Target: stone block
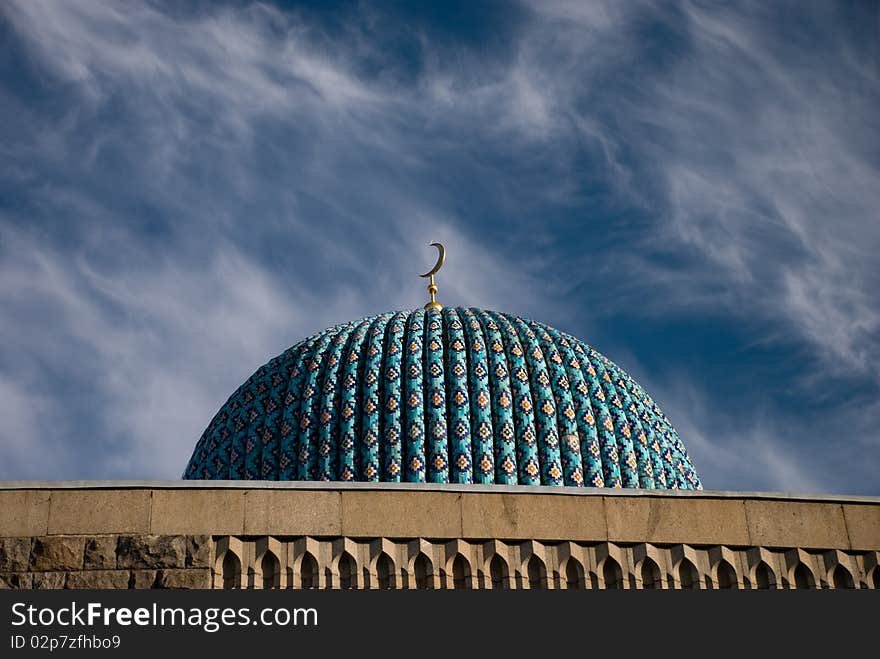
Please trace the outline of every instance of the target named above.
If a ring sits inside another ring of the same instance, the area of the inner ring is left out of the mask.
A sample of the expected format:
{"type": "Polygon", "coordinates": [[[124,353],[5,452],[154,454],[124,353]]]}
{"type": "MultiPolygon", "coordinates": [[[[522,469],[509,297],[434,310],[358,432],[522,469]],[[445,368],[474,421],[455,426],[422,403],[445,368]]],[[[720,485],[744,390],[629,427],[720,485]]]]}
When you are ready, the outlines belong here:
{"type": "Polygon", "coordinates": [[[83,536],[45,536],[33,539],[30,562],[32,571],[46,571],[79,570],[83,567],[84,546],[85,540],[83,536]]]}
{"type": "Polygon", "coordinates": [[[19,589],[32,589],[32,575],[29,573],[14,573],[12,574],[0,574],[0,590],[19,589]]]}
{"type": "Polygon", "coordinates": [[[475,493],[462,495],[462,537],[477,539],[485,538],[590,541],[603,541],[607,538],[605,517],[602,498],[598,496],[579,496],[532,494],[475,493]]]}
{"type": "Polygon", "coordinates": [[[67,589],[127,589],[129,584],[130,574],[128,570],[88,570],[90,571],[72,572],[68,574],[66,585],[67,589]]]}
{"type": "Polygon", "coordinates": [[[49,516],[48,531],[49,535],[60,534],[77,534],[148,533],[150,518],[150,490],[53,490],[49,506],[49,516]]]}
{"type": "Polygon", "coordinates": [[[64,589],[67,573],[63,572],[39,572],[32,575],[33,580],[32,585],[33,589],[48,590],[64,589]]]}
{"type": "Polygon", "coordinates": [[[211,541],[210,536],[204,535],[191,535],[186,537],[186,560],[185,564],[187,568],[196,567],[210,567],[211,545],[211,541]]]}
{"type": "Polygon", "coordinates": [[[0,572],[23,572],[28,570],[32,543],[31,538],[0,538],[0,572]]]}
{"type": "Polygon", "coordinates": [[[30,536],[47,535],[48,529],[50,492],[46,490],[2,490],[0,494],[0,537],[30,536]]]}
{"type": "Polygon", "coordinates": [[[456,538],[461,535],[461,522],[460,493],[413,491],[352,491],[341,491],[342,525],[341,534],[350,537],[421,537],[456,538]]]}
{"type": "Polygon", "coordinates": [[[749,537],[744,507],[742,500],[716,499],[691,497],[681,498],[658,496],[605,496],[605,513],[607,518],[608,540],[614,542],[739,545],[749,545],[749,537]]]}
{"type": "Polygon", "coordinates": [[[158,572],[157,570],[134,570],[132,573],[132,577],[131,584],[134,589],[151,589],[155,586],[158,572]]]}
{"type": "Polygon", "coordinates": [[[112,569],[116,568],[116,560],[117,536],[95,536],[86,539],[85,544],[83,565],[85,569],[112,569]]]}
{"type": "Polygon", "coordinates": [[[836,503],[821,503],[786,501],[747,500],[745,506],[751,540],[755,546],[828,549],[849,549],[849,542],[842,505],[836,503]]]}
{"type": "Polygon", "coordinates": [[[880,551],[880,504],[843,504],[843,510],[847,529],[852,549],[858,551],[880,551]]]}
{"type": "Polygon", "coordinates": [[[244,512],[245,490],[193,490],[157,490],[153,492],[151,532],[155,534],[178,534],[239,535],[244,532],[244,512]]]}
{"type": "Polygon", "coordinates": [[[159,571],[157,582],[157,587],[165,589],[207,589],[211,587],[211,571],[206,568],[200,568],[196,569],[164,569],[159,571]]]}
{"type": "Polygon", "coordinates": [[[247,492],[245,498],[245,534],[300,535],[340,535],[342,526],[341,501],[340,492],[289,489],[279,490],[255,489],[247,492]]]}
{"type": "Polygon", "coordinates": [[[116,567],[121,568],[148,569],[175,567],[184,567],[186,559],[186,541],[184,536],[155,535],[135,536],[122,535],[117,538],[116,553],[116,567]]]}

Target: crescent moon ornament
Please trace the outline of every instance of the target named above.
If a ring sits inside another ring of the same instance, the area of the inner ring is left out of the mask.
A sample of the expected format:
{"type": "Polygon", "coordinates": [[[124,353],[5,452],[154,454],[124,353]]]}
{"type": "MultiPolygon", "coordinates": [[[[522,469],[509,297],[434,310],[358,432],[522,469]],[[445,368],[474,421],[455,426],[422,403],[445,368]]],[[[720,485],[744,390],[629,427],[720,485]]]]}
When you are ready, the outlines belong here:
{"type": "Polygon", "coordinates": [[[437,247],[439,253],[437,262],[433,268],[426,273],[418,276],[424,278],[431,277],[437,273],[445,263],[445,257],[446,253],[445,248],[440,242],[435,242],[430,244],[431,246],[437,247]]]}
{"type": "Polygon", "coordinates": [[[436,301],[436,296],[438,289],[434,281],[434,275],[441,269],[445,262],[446,249],[440,242],[435,242],[430,244],[438,249],[438,259],[434,267],[426,273],[418,276],[425,278],[429,278],[429,284],[426,290],[430,296],[430,301],[423,307],[427,310],[435,309],[439,311],[443,308],[441,304],[436,301]]]}

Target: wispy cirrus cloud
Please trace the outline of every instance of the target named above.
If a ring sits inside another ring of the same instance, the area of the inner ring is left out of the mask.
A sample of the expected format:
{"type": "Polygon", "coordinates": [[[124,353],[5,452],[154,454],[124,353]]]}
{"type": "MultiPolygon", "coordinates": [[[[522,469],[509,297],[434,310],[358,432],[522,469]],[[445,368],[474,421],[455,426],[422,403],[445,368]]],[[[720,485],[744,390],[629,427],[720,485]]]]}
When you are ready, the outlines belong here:
{"type": "Polygon", "coordinates": [[[608,178],[622,186],[621,198],[644,207],[654,217],[633,236],[633,250],[613,252],[637,283],[642,276],[658,277],[679,294],[659,297],[658,313],[670,313],[670,304],[692,309],[693,303],[747,309],[771,331],[808,342],[825,369],[877,372],[880,317],[874,291],[880,281],[875,255],[880,239],[877,151],[866,144],[866,136],[877,134],[878,118],[873,108],[880,99],[876,46],[850,39],[821,37],[830,23],[843,34],[835,8],[813,5],[783,21],[777,10],[753,2],[723,6],[683,1],[672,10],[650,3],[619,6],[596,3],[579,10],[566,3],[535,4],[538,19],[524,42],[531,63],[520,68],[537,83],[549,80],[557,127],[572,136],[582,121],[605,159],[608,178]],[[651,39],[662,44],[656,62],[642,60],[652,50],[651,39]],[[682,251],[696,261],[681,268],[682,251]],[[806,48],[814,30],[818,41],[806,48]],[[678,252],[679,259],[657,259],[678,252]],[[602,85],[613,76],[618,84],[602,85]]]}

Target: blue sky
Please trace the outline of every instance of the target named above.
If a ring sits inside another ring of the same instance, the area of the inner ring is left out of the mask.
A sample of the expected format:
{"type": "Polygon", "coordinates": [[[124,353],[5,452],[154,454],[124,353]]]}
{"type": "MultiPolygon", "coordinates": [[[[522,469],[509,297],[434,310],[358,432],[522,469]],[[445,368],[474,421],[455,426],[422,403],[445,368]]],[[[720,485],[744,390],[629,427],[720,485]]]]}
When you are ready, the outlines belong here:
{"type": "Polygon", "coordinates": [[[553,325],[587,341],[629,371],[659,402],[680,432],[707,489],[880,494],[880,10],[875,2],[638,2],[422,3],[147,3],[6,0],[0,14],[0,479],[178,479],[197,438],[226,397],[258,366],[309,334],[341,321],[424,303],[424,282],[415,276],[434,262],[427,242],[444,241],[449,257],[438,281],[441,302],[518,313],[553,325]]]}

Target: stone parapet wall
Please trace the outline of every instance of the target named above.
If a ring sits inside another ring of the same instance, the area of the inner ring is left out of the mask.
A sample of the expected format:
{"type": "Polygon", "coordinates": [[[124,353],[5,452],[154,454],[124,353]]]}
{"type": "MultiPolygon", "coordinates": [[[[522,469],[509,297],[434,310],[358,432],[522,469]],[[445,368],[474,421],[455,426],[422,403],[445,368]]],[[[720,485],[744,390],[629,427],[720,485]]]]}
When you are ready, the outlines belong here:
{"type": "Polygon", "coordinates": [[[36,487],[26,484],[0,485],[0,537],[27,537],[80,534],[286,536],[340,537],[439,537],[563,540],[591,542],[720,544],[864,551],[880,549],[880,498],[794,497],[788,495],[577,488],[422,485],[311,483],[306,487],[256,482],[200,482],[196,484],[81,485],[62,487],[55,482],[36,487]]]}
{"type": "Polygon", "coordinates": [[[522,487],[317,483],[212,482],[147,483],[8,483],[0,486],[0,587],[46,588],[209,587],[303,587],[301,563],[307,555],[308,587],[412,587],[417,582],[412,561],[421,554],[431,567],[418,587],[490,587],[493,582],[520,589],[541,583],[550,589],[572,584],[602,588],[613,582],[624,588],[638,588],[646,582],[672,588],[697,584],[704,589],[726,583],[749,589],[760,581],[784,588],[812,583],[816,587],[834,587],[835,581],[873,589],[878,584],[877,553],[880,549],[880,498],[814,497],[767,494],[522,487]],[[492,579],[491,561],[505,575],[492,579]]]}

